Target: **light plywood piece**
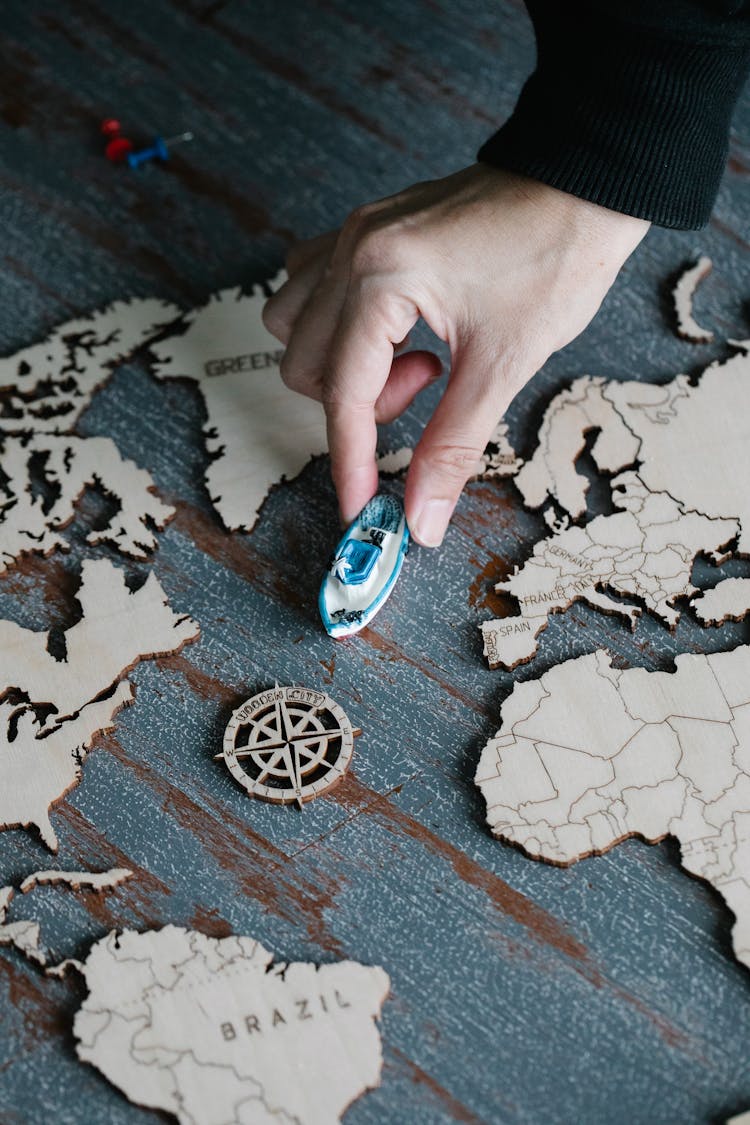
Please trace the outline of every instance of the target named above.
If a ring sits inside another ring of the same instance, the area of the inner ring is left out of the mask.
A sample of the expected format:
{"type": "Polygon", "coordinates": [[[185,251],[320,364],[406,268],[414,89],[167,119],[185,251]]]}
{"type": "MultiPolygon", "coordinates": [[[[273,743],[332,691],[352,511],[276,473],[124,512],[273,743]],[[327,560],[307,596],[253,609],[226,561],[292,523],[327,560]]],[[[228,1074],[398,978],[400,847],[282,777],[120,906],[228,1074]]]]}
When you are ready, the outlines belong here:
{"type": "Polygon", "coordinates": [[[198,635],[198,625],[187,616],[174,614],[156,577],[152,573],[136,592],[128,590],[124,574],[104,559],[83,563],[78,599],[83,617],[63,634],[66,656],[58,661],[47,651],[48,634],[23,628],[10,621],[0,621],[0,697],[13,690],[28,702],[0,704],[0,729],[10,733],[0,761],[0,828],[36,826],[50,849],[57,850],[57,839],[49,819],[49,808],[80,782],[83,761],[97,734],[112,728],[116,713],[134,697],[131,685],[121,680],[139,660],[175,652],[198,635]],[[46,704],[42,719],[34,709],[46,704]]]}
{"type": "Polygon", "coordinates": [[[351,761],[355,731],[343,709],[327,694],[298,686],[281,687],[277,685],[250,698],[234,711],[225,730],[222,752],[214,757],[223,760],[235,780],[252,796],[280,805],[295,803],[299,806],[329,791],[342,780],[351,761]]]}
{"type": "Polygon", "coordinates": [[[486,479],[515,476],[520,470],[523,464],[522,460],[516,453],[508,436],[508,424],[501,420],[496,427],[486,447],[477,469],[476,478],[481,479],[486,479]]]}
{"type": "Polygon", "coordinates": [[[7,923],[0,925],[0,947],[14,947],[29,960],[40,966],[45,966],[47,962],[47,955],[40,947],[41,936],[39,923],[31,920],[20,920],[15,922],[7,923]]]}
{"type": "Polygon", "coordinates": [[[40,929],[39,924],[31,920],[21,920],[14,922],[7,922],[7,916],[11,902],[15,895],[15,888],[11,886],[0,887],[0,947],[14,947],[31,961],[40,965],[46,965],[46,954],[40,949],[40,929]]]}
{"type": "Polygon", "coordinates": [[[126,682],[117,685],[115,691],[105,699],[84,705],[79,713],[48,734],[30,707],[20,710],[10,705],[0,705],[0,730],[6,732],[16,723],[15,739],[4,748],[0,770],[0,829],[36,827],[44,843],[55,853],[58,849],[58,840],[49,817],[49,809],[80,783],[85,758],[95,739],[113,728],[117,713],[134,699],[133,687],[126,682]]]}
{"type": "Polygon", "coordinates": [[[104,309],[61,324],[42,341],[0,359],[0,535],[0,574],[24,553],[32,552],[46,555],[66,545],[58,532],[73,519],[75,504],[87,486],[98,484],[118,503],[118,509],[103,529],[89,533],[88,543],[109,542],[128,555],[142,559],[156,544],[152,528],[162,530],[175,511],[155,497],[150,475],[122,457],[109,438],[83,438],[69,434],[99,387],[108,379],[115,365],[120,364],[182,314],[176,306],[151,298],[115,302],[104,309]],[[35,472],[42,477],[47,487],[41,495],[33,489],[35,472]]]}
{"type": "Polygon", "coordinates": [[[101,872],[50,870],[41,870],[33,873],[23,880],[19,888],[21,894],[26,894],[40,886],[55,885],[61,885],[68,886],[74,890],[84,889],[98,891],[112,889],[120,885],[132,877],[135,872],[125,868],[114,868],[101,872]]]}
{"type": "Polygon", "coordinates": [[[620,512],[596,518],[582,527],[566,527],[536,544],[532,555],[508,580],[497,583],[496,591],[509,594],[517,601],[519,613],[482,623],[484,651],[492,667],[512,668],[533,658],[537,650],[539,636],[548,625],[550,614],[563,611],[579,599],[602,611],[623,616],[633,627],[643,605],[674,629],[680,616],[674,605],[675,601],[696,591],[690,580],[694,557],[703,552],[718,562],[723,561],[727,544],[736,538],[740,528],[737,520],[710,518],[685,509],[668,494],[647,491],[637,473],[627,472],[612,480],[613,502],[620,512]],[[621,600],[625,595],[638,599],[636,603],[621,600]]]}
{"type": "Polygon", "coordinates": [[[484,747],[475,778],[487,804],[487,821],[494,835],[523,848],[531,857],[566,866],[588,855],[601,854],[631,835],[654,843],[671,834],[680,842],[682,867],[713,885],[736,916],[732,940],[737,958],[750,967],[750,646],[708,656],[687,654],[677,656],[675,673],[615,669],[604,650],[558,665],[535,680],[517,684],[502,708],[500,730],[484,747]]]}
{"type": "Polygon", "coordinates": [[[127,587],[125,573],[106,560],[84,560],[77,598],[82,614],[81,618],[63,634],[66,658],[58,660],[48,650],[48,632],[26,629],[8,620],[0,620],[0,693],[15,687],[34,704],[48,703],[56,709],[43,723],[44,731],[57,727],[118,681],[140,660],[173,652],[198,636],[198,625],[187,616],[174,613],[154,573],[134,593],[127,587]]]}
{"type": "Polygon", "coordinates": [[[594,463],[602,472],[615,473],[638,463],[638,476],[651,492],[668,492],[680,505],[713,518],[739,519],[741,528],[738,553],[750,556],[750,415],[750,355],[743,351],[706,368],[695,385],[682,373],[666,384],[659,385],[640,381],[607,381],[584,376],[553,398],[543,417],[537,449],[514,479],[526,504],[534,509],[553,499],[573,520],[585,514],[588,482],[574,465],[590,431],[600,430],[590,452],[594,463]]]}
{"type": "Polygon", "coordinates": [[[145,344],[181,314],[177,307],[156,298],[116,301],[103,309],[61,324],[42,341],[0,359],[0,432],[11,433],[30,432],[65,433],[73,428],[97,389],[108,379],[113,368],[145,344]]]}
{"type": "MultiPolygon", "coordinates": [[[[206,484],[211,500],[227,529],[251,531],[270,488],[280,482],[294,479],[313,457],[327,452],[325,416],[320,404],[285,387],[279,369],[283,349],[262,323],[261,315],[266,296],[259,286],[247,295],[239,289],[217,292],[204,307],[187,315],[188,330],[153,345],[152,350],[158,361],[153,372],[158,379],[185,378],[196,381],[206,404],[206,448],[214,456],[206,472],[206,484]]],[[[270,283],[274,289],[284,282],[286,275],[280,274],[270,283]]]]}
{"type": "MultiPolygon", "coordinates": [[[[522,459],[517,455],[510,442],[507,423],[501,420],[494,431],[476,468],[474,479],[489,479],[495,477],[512,477],[519,471],[523,463],[522,459]]],[[[411,462],[414,450],[409,447],[402,447],[379,455],[377,461],[378,470],[382,473],[396,475],[406,470],[411,462]]]]}
{"type": "Polygon", "coordinates": [[[693,317],[693,304],[695,293],[699,285],[712,270],[712,260],[703,255],[696,263],[682,272],[672,291],[672,299],[678,336],[687,341],[698,344],[711,342],[714,338],[714,333],[701,327],[693,317]]]}
{"type": "Polygon", "coordinates": [[[573,520],[585,515],[589,482],[585,475],[576,469],[576,462],[586,443],[587,436],[593,431],[602,431],[592,447],[592,457],[599,470],[613,472],[632,466],[637,458],[641,443],[637,433],[630,429],[605,394],[607,384],[604,378],[587,376],[575,380],[571,387],[563,390],[555,396],[546,410],[538,434],[538,445],[533,455],[521,468],[514,479],[526,506],[536,509],[552,498],[573,520]]]}
{"type": "Polygon", "coordinates": [[[62,961],[54,965],[48,965],[45,969],[45,975],[55,979],[63,979],[67,976],[69,972],[74,971],[81,973],[83,972],[83,962],[75,958],[67,958],[62,961]]]}
{"type": "MultiPolygon", "coordinates": [[[[750,556],[750,356],[744,347],[727,360],[709,365],[695,385],[683,374],[662,385],[633,381],[618,382],[584,376],[555,396],[544,414],[536,450],[514,478],[525,504],[543,511],[553,536],[536,544],[532,556],[496,589],[513,595],[519,602],[519,613],[482,623],[485,653],[491,665],[511,668],[532,658],[550,615],[581,599],[606,612],[621,614],[633,624],[643,604],[673,628],[679,616],[674,604],[678,598],[697,593],[689,579],[697,554],[707,552],[717,564],[731,555],[750,556]],[[629,513],[598,517],[578,528],[568,522],[586,517],[589,482],[576,463],[592,432],[591,459],[601,472],[617,475],[611,480],[613,506],[629,513]],[[606,590],[638,598],[636,606],[611,598],[606,590]]],[[[713,595],[694,604],[699,617],[720,621],[717,599],[741,596],[739,587],[721,585],[713,595]]],[[[727,615],[721,610],[723,620],[737,610],[734,600],[727,615]]]]}
{"type": "Polygon", "coordinates": [[[750,555],[750,489],[746,486],[750,475],[750,355],[741,352],[724,361],[711,364],[701,375],[697,385],[691,385],[688,376],[680,375],[664,386],[633,382],[608,384],[606,394],[626,423],[639,436],[639,475],[648,489],[667,491],[684,506],[714,518],[740,519],[741,530],[737,550],[739,554],[750,555]]]}
{"type": "Polygon", "coordinates": [[[168,926],[159,931],[112,933],[94,945],[82,967],[89,993],[74,1021],[78,1057],[98,1068],[132,1103],[173,1113],[183,1125],[225,1125],[230,1122],[258,1125],[336,1125],[347,1107],[365,1091],[378,1085],[383,1058],[376,1021],[390,986],[384,970],[347,961],[318,967],[310,963],[272,964],[272,955],[250,937],[210,938],[198,932],[168,926]]]}
{"type": "Polygon", "coordinates": [[[750,578],[730,577],[719,582],[715,587],[700,594],[691,603],[696,615],[703,624],[709,626],[718,626],[729,620],[736,621],[742,620],[750,611],[750,578]]]}
{"type": "Polygon", "coordinates": [[[398,475],[406,471],[411,463],[413,452],[412,447],[399,447],[397,449],[377,455],[377,467],[379,472],[388,475],[398,475]]]}
{"type": "Polygon", "coordinates": [[[15,893],[15,888],[12,886],[4,886],[0,888],[0,924],[4,923],[6,918],[10,903],[15,893]]]}
{"type": "Polygon", "coordinates": [[[149,473],[122,457],[113,441],[105,437],[82,438],[68,435],[39,434],[31,437],[8,436],[0,449],[0,540],[0,574],[25,553],[49,554],[57,548],[66,549],[66,543],[59,533],[74,517],[76,503],[87,487],[98,485],[119,505],[104,527],[87,535],[87,542],[93,545],[107,541],[127,556],[142,559],[157,546],[153,528],[163,529],[176,510],[161,501],[155,494],[153,481],[149,473]],[[39,474],[47,485],[43,494],[33,488],[35,474],[39,474]],[[50,491],[53,496],[51,503],[45,498],[50,491]]]}
{"type": "MultiPolygon", "coordinates": [[[[33,920],[22,920],[7,922],[9,906],[15,895],[15,889],[12,885],[0,888],[0,946],[12,946],[32,962],[44,967],[47,975],[61,978],[73,967],[82,969],[81,963],[75,959],[68,959],[57,965],[47,967],[48,955],[41,949],[41,933],[39,923],[33,920]]],[[[116,887],[134,874],[129,869],[116,868],[103,872],[41,870],[33,873],[22,881],[19,888],[21,894],[25,894],[42,885],[67,885],[76,890],[84,888],[100,891],[116,887]]]]}

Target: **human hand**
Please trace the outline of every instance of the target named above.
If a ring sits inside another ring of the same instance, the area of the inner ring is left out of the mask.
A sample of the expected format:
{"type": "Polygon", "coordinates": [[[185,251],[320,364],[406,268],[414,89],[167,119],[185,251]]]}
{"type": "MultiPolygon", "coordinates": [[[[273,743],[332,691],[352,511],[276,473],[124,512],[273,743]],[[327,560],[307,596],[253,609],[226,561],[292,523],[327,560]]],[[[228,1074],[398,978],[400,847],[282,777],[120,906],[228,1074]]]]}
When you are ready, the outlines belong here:
{"type": "Polygon", "coordinates": [[[288,255],[289,280],[267,301],[263,316],[267,328],[287,346],[280,370],[286,385],[323,402],[326,413],[332,470],[343,520],[349,523],[377,490],[376,423],[391,421],[406,409],[417,393],[440,374],[440,359],[428,352],[397,353],[420,316],[450,348],[452,365],[447,388],[421,436],[408,471],[405,494],[406,517],[414,539],[426,546],[439,546],[464,484],[477,472],[479,460],[494,428],[517,393],[550,356],[577,336],[594,316],[624,261],[645,235],[649,222],[615,212],[515,174],[479,164],[444,179],[416,185],[397,195],[355,210],[338,231],[298,244],[288,255]]]}

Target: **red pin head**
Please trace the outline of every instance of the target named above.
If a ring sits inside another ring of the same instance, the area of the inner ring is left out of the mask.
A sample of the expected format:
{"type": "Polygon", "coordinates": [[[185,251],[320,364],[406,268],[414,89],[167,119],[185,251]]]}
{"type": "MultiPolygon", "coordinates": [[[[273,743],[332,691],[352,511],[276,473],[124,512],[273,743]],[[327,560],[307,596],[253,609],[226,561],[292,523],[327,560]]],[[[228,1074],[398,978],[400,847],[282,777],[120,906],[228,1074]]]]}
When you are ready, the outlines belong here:
{"type": "Polygon", "coordinates": [[[105,147],[105,157],[110,161],[114,163],[123,163],[133,148],[133,143],[129,139],[119,136],[114,136],[105,147]]]}

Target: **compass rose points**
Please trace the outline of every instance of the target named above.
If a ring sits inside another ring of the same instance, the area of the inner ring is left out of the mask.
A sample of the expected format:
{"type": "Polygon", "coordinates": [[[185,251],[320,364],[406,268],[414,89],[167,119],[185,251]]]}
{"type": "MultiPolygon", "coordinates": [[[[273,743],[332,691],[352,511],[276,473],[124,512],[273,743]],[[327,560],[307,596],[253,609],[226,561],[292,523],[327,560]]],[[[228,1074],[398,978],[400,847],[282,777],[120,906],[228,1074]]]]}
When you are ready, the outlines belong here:
{"type": "Polygon", "coordinates": [[[266,690],[248,700],[234,712],[226,728],[223,752],[214,758],[222,758],[235,779],[249,794],[277,804],[302,804],[327,791],[344,776],[352,755],[354,731],[343,709],[326,694],[297,687],[281,687],[277,684],[272,691],[266,690]]]}

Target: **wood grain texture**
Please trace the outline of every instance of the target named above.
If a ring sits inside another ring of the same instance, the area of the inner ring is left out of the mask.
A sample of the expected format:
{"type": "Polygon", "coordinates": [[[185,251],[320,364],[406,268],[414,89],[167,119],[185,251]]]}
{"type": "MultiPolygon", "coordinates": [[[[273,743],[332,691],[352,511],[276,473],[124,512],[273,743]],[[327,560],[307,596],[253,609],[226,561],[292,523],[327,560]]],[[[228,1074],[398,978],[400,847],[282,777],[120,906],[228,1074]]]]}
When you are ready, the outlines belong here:
{"type": "MultiPolygon", "coordinates": [[[[646,613],[635,629],[579,606],[551,619],[534,661],[512,673],[485,668],[478,624],[499,609],[493,584],[527,556],[546,525],[523,508],[511,482],[496,479],[470,485],[440,553],[413,550],[387,610],[358,638],[335,645],[320,629],[315,601],[320,577],[307,558],[326,559],[338,536],[335,501],[324,462],[314,462],[293,484],[273,490],[250,537],[223,531],[204,491],[203,404],[194,388],[154,381],[136,362],[120,369],[78,422],[79,434],[111,436],[121,453],[150,471],[163,499],[177,509],[150,564],[126,564],[135,577],[154,571],[171,600],[202,624],[201,640],[188,650],[135,669],[137,699],[88,759],[84,780],[56,811],[61,868],[130,867],[136,876],[104,897],[49,891],[17,904],[16,918],[36,917],[56,957],[80,956],[112,926],[185,925],[215,936],[250,933],[284,959],[323,962],[345,957],[387,969],[393,994],[383,1011],[384,1084],[352,1107],[346,1125],[566,1124],[715,1122],[750,1105],[748,975],[730,956],[730,916],[713,892],[679,871],[671,842],[650,848],[633,840],[564,872],[546,868],[490,838],[472,779],[482,746],[498,727],[500,706],[516,682],[599,646],[622,664],[668,670],[678,652],[715,652],[749,640],[747,623],[706,630],[685,612],[673,634],[646,613]],[[233,708],[274,679],[329,690],[361,729],[351,772],[333,794],[298,811],[251,803],[213,756],[233,708]]],[[[131,294],[199,305],[212,291],[273,276],[290,238],[330,228],[358,203],[462,166],[510,109],[534,58],[528,21],[520,4],[381,0],[374,4],[245,2],[23,4],[5,5],[0,77],[0,189],[3,353],[39,339],[60,321],[131,294]],[[97,122],[114,112],[134,134],[196,132],[168,165],[131,172],[103,160],[97,122]]],[[[509,411],[510,439],[528,457],[549,397],[582,373],[663,381],[721,354],[721,339],[748,335],[742,308],[750,293],[750,96],[745,93],[734,122],[729,166],[710,227],[699,235],[655,230],[630,261],[591,328],[550,362],[509,411]],[[671,335],[664,279],[704,252],[715,267],[700,289],[701,319],[717,333],[713,345],[688,345],[671,335]]],[[[0,957],[0,1104],[6,1121],[77,1120],[71,1098],[85,1105],[87,1125],[150,1120],[75,1057],[69,1028],[83,994],[75,975],[48,981],[14,952],[0,957]]],[[[91,495],[66,533],[70,555],[26,559],[0,579],[0,616],[37,629],[72,625],[81,559],[114,556],[85,538],[107,513],[91,495]]],[[[48,865],[50,855],[32,836],[15,830],[0,836],[0,886],[48,865]]],[[[436,386],[384,435],[384,450],[411,444],[440,388],[436,386]]],[[[595,481],[587,497],[590,513],[605,510],[595,481]]],[[[748,567],[731,563],[723,573],[741,578],[748,567]]]]}

